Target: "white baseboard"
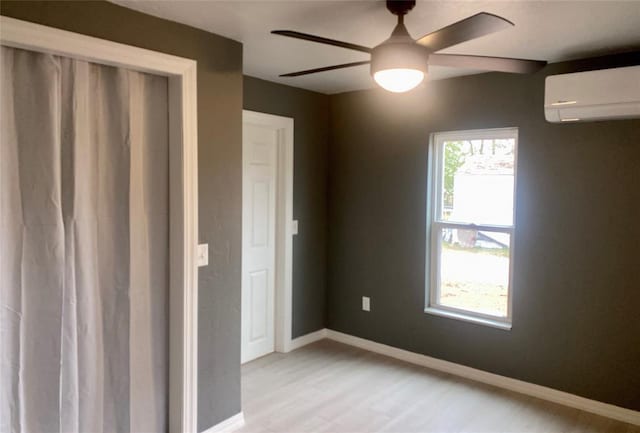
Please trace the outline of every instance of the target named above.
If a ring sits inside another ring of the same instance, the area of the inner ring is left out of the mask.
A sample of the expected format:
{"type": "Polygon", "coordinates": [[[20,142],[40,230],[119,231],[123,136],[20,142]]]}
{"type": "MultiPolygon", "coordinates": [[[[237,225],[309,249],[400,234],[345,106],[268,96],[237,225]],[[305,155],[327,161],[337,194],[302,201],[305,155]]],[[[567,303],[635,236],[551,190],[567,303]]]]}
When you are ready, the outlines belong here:
{"type": "Polygon", "coordinates": [[[296,338],[290,341],[286,348],[286,353],[320,340],[327,338],[327,329],[324,328],[319,330],[296,338]]]}
{"type": "Polygon", "coordinates": [[[245,422],[243,412],[241,412],[217,424],[202,432],[203,433],[229,433],[239,429],[244,426],[245,422]]]}
{"type": "Polygon", "coordinates": [[[366,350],[384,355],[407,362],[483,383],[523,394],[617,420],[636,425],[640,425],[640,412],[593,400],[550,388],[499,375],[454,363],[411,352],[332,330],[326,328],[325,332],[326,338],[366,350]]]}

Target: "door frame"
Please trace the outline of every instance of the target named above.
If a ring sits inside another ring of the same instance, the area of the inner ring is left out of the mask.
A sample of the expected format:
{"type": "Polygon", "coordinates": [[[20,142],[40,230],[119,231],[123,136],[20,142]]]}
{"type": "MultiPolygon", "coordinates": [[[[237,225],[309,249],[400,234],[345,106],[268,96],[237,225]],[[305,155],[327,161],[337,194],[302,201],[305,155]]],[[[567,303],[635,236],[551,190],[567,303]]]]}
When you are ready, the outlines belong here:
{"type": "MultiPolygon", "coordinates": [[[[292,347],[292,306],[293,298],[292,294],[293,218],[294,133],[294,119],[286,117],[248,110],[243,110],[243,125],[247,123],[272,128],[277,131],[277,167],[276,238],[276,253],[275,322],[275,351],[285,353],[290,351],[292,347]]],[[[243,160],[243,183],[244,181],[244,158],[243,160]]],[[[244,223],[243,225],[243,246],[244,242],[244,223]]]]}
{"type": "Polygon", "coordinates": [[[169,133],[170,213],[170,270],[169,379],[169,431],[177,433],[197,433],[197,348],[198,274],[196,256],[198,233],[197,143],[197,62],[192,60],[58,29],[12,18],[0,16],[0,45],[52,54],[164,76],[168,78],[169,133]]]}

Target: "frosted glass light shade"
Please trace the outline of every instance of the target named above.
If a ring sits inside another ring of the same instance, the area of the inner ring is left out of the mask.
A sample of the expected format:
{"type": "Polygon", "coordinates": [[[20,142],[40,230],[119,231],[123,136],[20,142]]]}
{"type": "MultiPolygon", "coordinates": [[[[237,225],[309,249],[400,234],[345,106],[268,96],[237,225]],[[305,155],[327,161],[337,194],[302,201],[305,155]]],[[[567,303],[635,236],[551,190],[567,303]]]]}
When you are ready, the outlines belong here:
{"type": "Polygon", "coordinates": [[[425,75],[422,71],[415,69],[395,68],[397,69],[385,69],[374,73],[374,79],[380,86],[389,91],[397,93],[407,92],[420,84],[423,80],[425,75]]]}

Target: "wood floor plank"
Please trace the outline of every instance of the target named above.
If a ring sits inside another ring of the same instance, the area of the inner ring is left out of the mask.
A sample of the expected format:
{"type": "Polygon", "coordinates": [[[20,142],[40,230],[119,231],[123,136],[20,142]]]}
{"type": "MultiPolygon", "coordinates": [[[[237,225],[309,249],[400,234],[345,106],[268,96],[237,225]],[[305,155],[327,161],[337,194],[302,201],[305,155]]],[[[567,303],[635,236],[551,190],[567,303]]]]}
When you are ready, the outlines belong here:
{"type": "Polygon", "coordinates": [[[246,424],[238,433],[361,433],[368,432],[405,433],[447,432],[458,433],[602,433],[640,433],[640,427],[619,422],[585,412],[431,370],[328,340],[324,340],[287,354],[275,353],[242,365],[243,410],[246,424]]]}

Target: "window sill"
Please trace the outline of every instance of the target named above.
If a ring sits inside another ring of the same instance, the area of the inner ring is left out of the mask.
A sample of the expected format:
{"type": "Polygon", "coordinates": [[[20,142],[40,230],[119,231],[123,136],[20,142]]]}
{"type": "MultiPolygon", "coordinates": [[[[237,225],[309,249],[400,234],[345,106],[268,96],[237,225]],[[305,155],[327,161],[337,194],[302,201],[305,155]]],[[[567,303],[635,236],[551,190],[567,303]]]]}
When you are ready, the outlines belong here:
{"type": "Polygon", "coordinates": [[[424,311],[429,314],[460,320],[483,325],[500,329],[509,331],[512,327],[512,323],[497,320],[493,320],[485,318],[478,317],[467,314],[454,312],[436,308],[432,307],[427,307],[424,311]]]}

